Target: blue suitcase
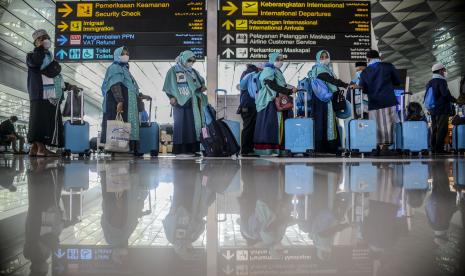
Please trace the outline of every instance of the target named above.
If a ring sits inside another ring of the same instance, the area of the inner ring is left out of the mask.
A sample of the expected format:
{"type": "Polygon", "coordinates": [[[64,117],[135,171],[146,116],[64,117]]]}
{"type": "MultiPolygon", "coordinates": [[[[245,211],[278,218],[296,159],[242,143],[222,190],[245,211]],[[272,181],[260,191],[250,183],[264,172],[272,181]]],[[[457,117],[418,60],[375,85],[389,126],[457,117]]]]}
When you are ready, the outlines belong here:
{"type": "Polygon", "coordinates": [[[453,166],[453,170],[454,182],[457,187],[463,190],[465,190],[465,160],[454,160],[453,166]]]}
{"type": "Polygon", "coordinates": [[[149,154],[153,157],[158,156],[159,150],[159,125],[155,122],[151,122],[152,101],[150,98],[149,117],[149,121],[141,124],[139,132],[140,137],[138,150],[138,154],[141,155],[145,154],[149,154]]]}
{"type": "Polygon", "coordinates": [[[452,146],[453,150],[457,151],[457,152],[465,150],[465,125],[457,125],[459,126],[454,126],[452,132],[452,146]]]}
{"type": "Polygon", "coordinates": [[[350,184],[350,188],[352,192],[357,193],[372,192],[376,192],[377,188],[378,178],[378,169],[371,163],[361,163],[357,164],[349,164],[345,166],[344,170],[344,174],[345,182],[350,184]]]}
{"type": "Polygon", "coordinates": [[[313,166],[309,166],[306,164],[286,164],[284,169],[285,175],[285,193],[292,195],[309,195],[313,193],[314,189],[314,173],[313,166]]]}
{"type": "MultiPolygon", "coordinates": [[[[346,132],[346,144],[345,142],[346,150],[349,152],[370,153],[377,149],[377,128],[376,121],[372,120],[364,120],[362,112],[362,119],[352,119],[347,121],[345,126],[346,132]]],[[[361,100],[361,110],[363,110],[363,97],[359,97],[361,100]]],[[[355,118],[354,109],[352,107],[352,118],[355,118]]],[[[353,90],[352,90],[352,99],[356,99],[355,98],[353,90]]]]}
{"type": "Polygon", "coordinates": [[[71,91],[69,95],[67,95],[71,97],[71,118],[64,123],[64,146],[65,154],[70,155],[70,154],[89,155],[90,153],[89,131],[90,129],[88,122],[84,122],[84,94],[85,93],[81,92],[81,116],[79,120],[75,120],[73,116],[74,112],[73,107],[73,91],[71,91]]]}
{"type": "Polygon", "coordinates": [[[405,151],[418,152],[427,151],[429,147],[428,146],[428,126],[426,122],[422,121],[405,121],[407,122],[396,123],[394,128],[395,142],[395,149],[405,151]]]}
{"type": "Polygon", "coordinates": [[[400,164],[398,173],[400,173],[402,177],[401,179],[403,186],[406,190],[427,190],[429,186],[429,181],[428,183],[429,175],[429,168],[428,164],[426,164],[420,161],[415,161],[408,164],[400,164]]]}
{"type": "MultiPolygon", "coordinates": [[[[293,154],[304,154],[309,153],[314,151],[314,122],[312,118],[307,118],[308,114],[308,110],[307,105],[304,105],[304,118],[297,118],[287,119],[285,122],[285,128],[284,132],[285,138],[285,149],[293,154]]],[[[296,107],[296,100],[294,96],[294,116],[298,115],[297,114],[296,107]]],[[[307,102],[307,91],[302,91],[304,94],[304,102],[307,102]]]]}

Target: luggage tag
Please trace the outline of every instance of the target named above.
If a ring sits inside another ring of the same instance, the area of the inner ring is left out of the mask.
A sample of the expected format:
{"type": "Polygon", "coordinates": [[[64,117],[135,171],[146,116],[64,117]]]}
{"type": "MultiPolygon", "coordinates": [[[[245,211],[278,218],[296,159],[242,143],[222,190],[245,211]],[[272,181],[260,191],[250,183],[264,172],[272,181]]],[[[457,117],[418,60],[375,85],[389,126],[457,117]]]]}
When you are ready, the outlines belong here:
{"type": "Polygon", "coordinates": [[[208,133],[208,129],[204,127],[203,129],[202,127],[202,135],[204,139],[205,137],[205,139],[210,137],[208,133]]]}

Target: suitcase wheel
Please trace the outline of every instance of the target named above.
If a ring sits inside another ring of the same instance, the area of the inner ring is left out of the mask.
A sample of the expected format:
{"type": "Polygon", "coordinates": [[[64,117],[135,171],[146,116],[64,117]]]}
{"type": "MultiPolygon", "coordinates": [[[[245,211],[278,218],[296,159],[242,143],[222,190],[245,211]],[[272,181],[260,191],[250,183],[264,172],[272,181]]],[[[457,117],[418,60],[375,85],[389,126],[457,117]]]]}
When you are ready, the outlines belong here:
{"type": "Polygon", "coordinates": [[[158,150],[153,150],[150,152],[150,156],[153,157],[157,157],[159,153],[158,150]]]}

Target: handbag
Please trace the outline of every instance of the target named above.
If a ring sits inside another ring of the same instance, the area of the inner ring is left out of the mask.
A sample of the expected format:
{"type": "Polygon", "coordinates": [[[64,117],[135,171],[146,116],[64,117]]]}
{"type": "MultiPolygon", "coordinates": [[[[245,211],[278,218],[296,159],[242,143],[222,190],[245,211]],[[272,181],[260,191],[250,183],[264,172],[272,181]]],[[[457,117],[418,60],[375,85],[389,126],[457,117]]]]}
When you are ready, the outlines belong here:
{"type": "Polygon", "coordinates": [[[288,96],[283,94],[279,94],[274,100],[277,111],[284,111],[293,109],[293,100],[288,96]]]}
{"type": "Polygon", "coordinates": [[[42,74],[49,78],[54,78],[60,74],[62,69],[60,64],[55,60],[54,60],[42,70],[41,71],[42,74]]]}
{"type": "Polygon", "coordinates": [[[340,90],[340,91],[335,92],[332,97],[332,106],[334,111],[337,112],[344,112],[344,111],[346,108],[346,100],[344,95],[344,91],[340,90]]]}
{"type": "Polygon", "coordinates": [[[129,152],[129,148],[131,128],[131,124],[123,121],[122,114],[118,113],[115,120],[111,120],[107,121],[107,128],[106,139],[105,150],[111,152],[129,152]]]}

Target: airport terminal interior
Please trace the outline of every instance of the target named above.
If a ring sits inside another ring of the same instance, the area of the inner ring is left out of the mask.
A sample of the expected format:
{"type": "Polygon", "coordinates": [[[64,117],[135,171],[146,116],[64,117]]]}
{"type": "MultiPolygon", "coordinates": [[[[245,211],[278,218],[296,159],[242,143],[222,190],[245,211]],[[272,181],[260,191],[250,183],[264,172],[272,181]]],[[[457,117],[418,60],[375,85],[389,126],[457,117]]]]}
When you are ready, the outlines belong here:
{"type": "Polygon", "coordinates": [[[465,0],[248,0],[124,0],[118,1],[0,0],[0,275],[69,276],[73,275],[200,276],[255,275],[465,275],[465,0]]]}

